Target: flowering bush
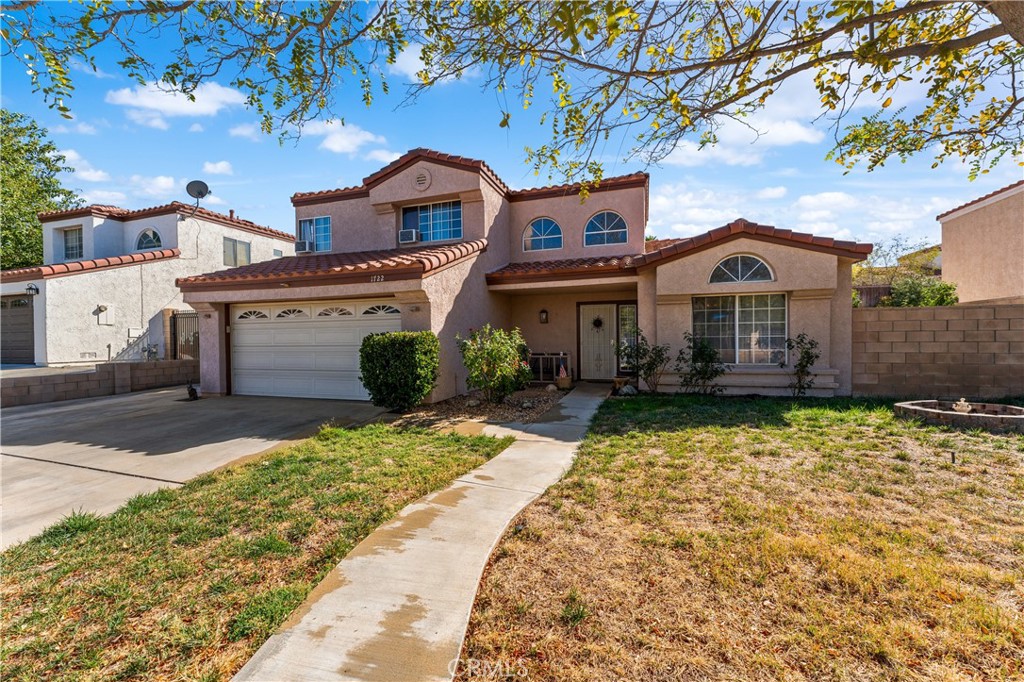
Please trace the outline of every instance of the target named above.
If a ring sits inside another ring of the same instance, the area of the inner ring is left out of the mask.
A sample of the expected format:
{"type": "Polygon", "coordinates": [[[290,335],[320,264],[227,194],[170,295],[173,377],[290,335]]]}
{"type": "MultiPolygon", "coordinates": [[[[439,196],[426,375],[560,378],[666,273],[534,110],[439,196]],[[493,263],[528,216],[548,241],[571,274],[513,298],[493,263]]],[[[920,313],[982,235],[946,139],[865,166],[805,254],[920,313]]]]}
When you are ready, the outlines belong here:
{"type": "Polygon", "coordinates": [[[528,363],[529,350],[518,327],[508,331],[493,328],[488,324],[478,330],[472,330],[468,339],[457,337],[464,364],[468,371],[467,384],[469,388],[482,390],[487,400],[498,404],[513,392],[526,387],[533,376],[528,363]]]}

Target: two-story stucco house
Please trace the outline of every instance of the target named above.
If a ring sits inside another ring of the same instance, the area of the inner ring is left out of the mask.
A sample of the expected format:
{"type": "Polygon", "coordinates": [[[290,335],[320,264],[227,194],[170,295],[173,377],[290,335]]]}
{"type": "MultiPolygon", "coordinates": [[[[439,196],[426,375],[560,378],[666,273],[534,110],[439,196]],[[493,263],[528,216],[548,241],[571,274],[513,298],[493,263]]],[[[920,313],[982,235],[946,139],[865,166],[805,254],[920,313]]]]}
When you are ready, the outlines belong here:
{"type": "Polygon", "coordinates": [[[158,356],[163,356],[162,309],[188,309],[175,282],[176,278],[294,254],[294,236],[234,217],[176,202],[147,209],[134,210],[98,205],[38,215],[43,225],[44,265],[0,272],[0,313],[3,319],[2,362],[43,365],[93,363],[139,353],[143,340],[154,346],[158,356]]]}
{"type": "Polygon", "coordinates": [[[670,344],[675,354],[688,330],[711,340],[734,369],[722,382],[734,393],[781,393],[791,379],[777,364],[786,357],[785,338],[804,331],[821,343],[816,394],[847,395],[851,392],[851,265],[868,254],[872,247],[739,221],[696,237],[644,242],[648,213],[648,176],[643,173],[606,179],[582,202],[577,185],[512,190],[483,162],[417,148],[365,179],[359,187],[294,194],[297,235],[305,254],[179,280],[186,302],[200,312],[201,380],[205,394],[246,394],[367,399],[359,378],[358,347],[366,333],[391,330],[432,330],[441,340],[441,372],[431,400],[444,399],[467,389],[456,337],[484,324],[521,328],[533,352],[561,355],[575,379],[609,380],[621,372],[614,348],[638,326],[651,342],[670,344]]]}
{"type": "Polygon", "coordinates": [[[945,212],[937,217],[942,230],[942,280],[956,284],[959,303],[975,303],[1024,304],[1024,179],[1003,188],[945,212]]]}

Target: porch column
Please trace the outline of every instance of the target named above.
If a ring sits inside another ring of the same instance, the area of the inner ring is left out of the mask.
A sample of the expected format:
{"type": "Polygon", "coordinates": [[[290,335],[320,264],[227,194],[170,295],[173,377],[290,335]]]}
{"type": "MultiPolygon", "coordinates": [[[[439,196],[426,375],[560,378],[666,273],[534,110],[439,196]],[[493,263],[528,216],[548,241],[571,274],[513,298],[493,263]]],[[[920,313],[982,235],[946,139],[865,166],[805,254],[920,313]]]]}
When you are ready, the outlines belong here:
{"type": "Polygon", "coordinates": [[[226,395],[228,382],[227,370],[229,337],[226,331],[227,307],[223,304],[196,302],[189,304],[199,313],[200,351],[200,384],[204,396],[217,395],[226,395]]]}
{"type": "Polygon", "coordinates": [[[656,269],[653,268],[639,273],[637,284],[637,323],[640,330],[651,344],[655,346],[658,342],[658,328],[656,282],[656,269]]]}

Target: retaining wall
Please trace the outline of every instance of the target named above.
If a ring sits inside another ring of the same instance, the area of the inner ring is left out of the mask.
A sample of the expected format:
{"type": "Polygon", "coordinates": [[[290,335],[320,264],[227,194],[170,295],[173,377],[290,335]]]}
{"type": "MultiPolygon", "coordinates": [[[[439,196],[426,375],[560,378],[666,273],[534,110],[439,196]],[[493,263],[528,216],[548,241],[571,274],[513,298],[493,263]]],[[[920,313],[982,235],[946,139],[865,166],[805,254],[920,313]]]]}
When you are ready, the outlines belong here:
{"type": "Polygon", "coordinates": [[[6,407],[112,395],[170,386],[184,386],[190,381],[198,383],[199,371],[198,360],[170,360],[166,361],[105,363],[96,366],[93,371],[72,372],[0,378],[0,404],[6,407]]]}

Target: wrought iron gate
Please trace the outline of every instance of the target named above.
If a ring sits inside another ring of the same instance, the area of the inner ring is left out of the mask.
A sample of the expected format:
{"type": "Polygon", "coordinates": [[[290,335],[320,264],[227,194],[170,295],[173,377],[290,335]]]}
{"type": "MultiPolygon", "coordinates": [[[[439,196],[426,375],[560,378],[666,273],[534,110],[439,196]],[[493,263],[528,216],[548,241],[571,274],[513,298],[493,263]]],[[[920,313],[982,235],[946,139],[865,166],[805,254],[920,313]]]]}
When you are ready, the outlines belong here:
{"type": "Polygon", "coordinates": [[[171,329],[172,355],[173,359],[199,359],[199,317],[197,312],[191,311],[175,311],[171,317],[171,329]]]}

